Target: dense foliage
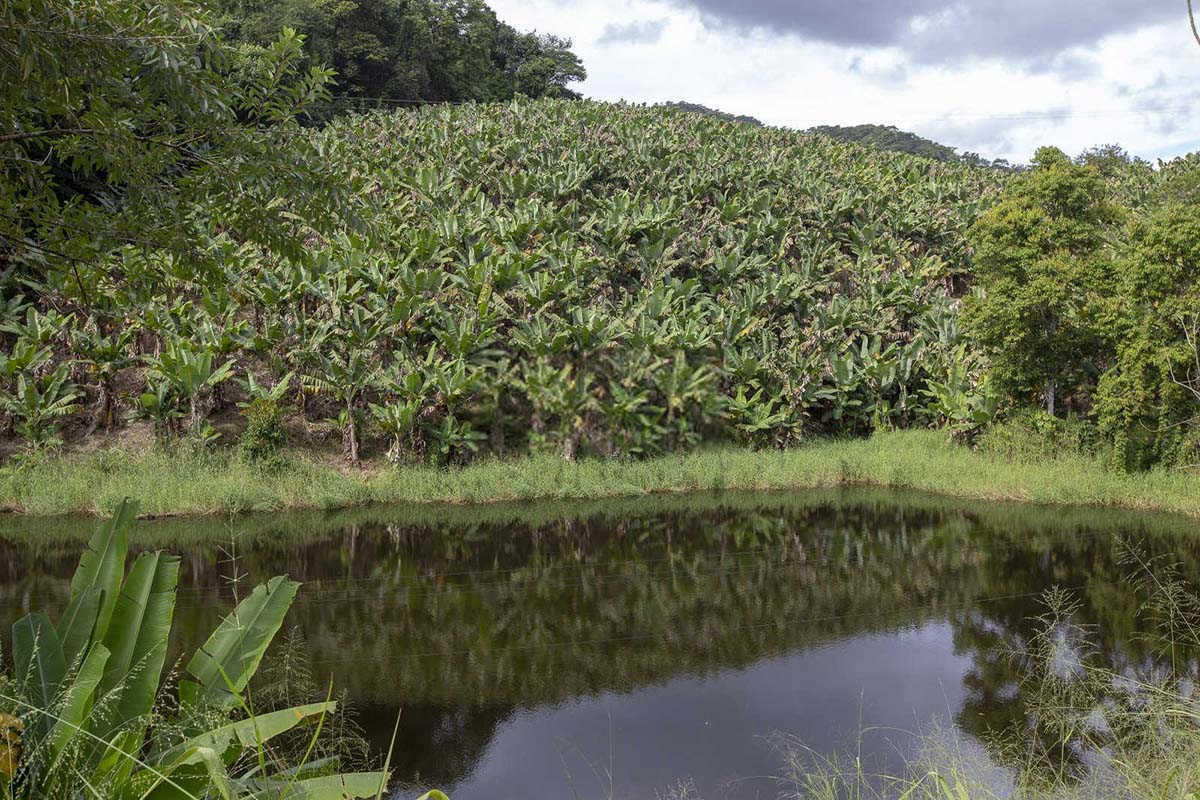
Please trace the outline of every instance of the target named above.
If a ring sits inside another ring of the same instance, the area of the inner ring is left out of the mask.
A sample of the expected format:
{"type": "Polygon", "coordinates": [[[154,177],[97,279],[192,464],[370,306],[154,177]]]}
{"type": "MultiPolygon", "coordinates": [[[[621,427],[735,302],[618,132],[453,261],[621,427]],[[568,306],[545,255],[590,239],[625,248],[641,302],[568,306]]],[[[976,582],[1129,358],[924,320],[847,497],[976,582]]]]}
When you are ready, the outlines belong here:
{"type": "MultiPolygon", "coordinates": [[[[204,249],[202,231],[217,227],[285,252],[300,249],[293,222],[297,215],[320,219],[313,209],[338,207],[324,161],[310,152],[310,142],[295,125],[295,118],[326,97],[327,69],[302,66],[302,37],[285,29],[266,47],[231,47],[217,36],[204,9],[188,1],[167,6],[155,2],[36,0],[5,5],[0,33],[0,283],[6,299],[37,296],[44,288],[72,279],[83,302],[98,301],[79,270],[125,243],[198,264],[215,255],[204,249]],[[261,195],[268,175],[277,192],[285,183],[305,190],[261,195]]],[[[114,335],[112,326],[101,326],[99,337],[114,335]]]]}
{"type": "Polygon", "coordinates": [[[993,381],[1015,407],[1043,403],[1048,417],[1074,416],[1095,427],[1099,447],[1118,468],[1142,468],[1159,462],[1184,466],[1200,463],[1200,208],[1195,190],[1200,174],[1200,160],[1194,155],[1152,168],[1109,146],[1087,152],[1074,162],[1052,147],[1037,152],[1033,170],[1010,181],[1002,202],[982,216],[972,229],[977,292],[966,305],[966,326],[990,362],[993,381]]]}
{"type": "Polygon", "coordinates": [[[766,128],[686,103],[645,109],[551,98],[331,116],[341,100],[413,92],[418,102],[570,94],[565,85],[584,73],[564,41],[513,32],[478,2],[226,2],[218,16],[189,4],[33,0],[7,7],[0,50],[4,165],[0,171],[0,428],[36,449],[145,418],[160,437],[205,447],[219,439],[211,418],[236,406],[249,423],[239,449],[246,461],[277,465],[291,425],[333,421],[351,461],[366,447],[393,460],[464,461],[481,451],[642,456],[717,441],[782,447],[812,436],[942,424],[973,433],[1005,412],[1042,405],[1051,424],[1069,414],[1123,468],[1200,462],[1200,309],[1195,302],[1200,169],[1195,155],[1155,169],[1108,144],[1072,160],[1054,150],[1039,151],[1033,170],[1014,175],[892,128],[827,129],[834,136],[766,128]],[[327,60],[341,72],[333,99],[327,60]]]}
{"type": "Polygon", "coordinates": [[[570,41],[552,35],[519,32],[501,21],[482,0],[348,0],[332,3],[321,0],[217,0],[222,13],[221,31],[232,41],[268,45],[284,27],[293,29],[305,36],[307,57],[312,64],[334,68],[337,77],[332,106],[334,113],[378,99],[386,103],[420,101],[510,100],[519,93],[529,97],[576,96],[566,85],[587,77],[581,61],[570,49],[570,41]]]}
{"type": "MultiPolygon", "coordinates": [[[[78,381],[53,387],[99,412],[101,373],[127,388],[127,407],[154,420],[160,432],[210,438],[205,419],[235,396],[227,387],[249,374],[264,388],[296,374],[289,402],[313,419],[337,418],[349,458],[356,458],[368,423],[394,459],[462,460],[481,449],[504,453],[549,448],[563,453],[646,454],[722,439],[780,446],[817,433],[856,432],[970,416],[969,367],[952,297],[968,265],[966,228],[999,187],[996,174],[837,143],[824,137],[735,125],[665,110],[557,101],[526,102],[500,107],[460,106],[344,118],[313,136],[313,148],[361,185],[346,216],[358,221],[326,236],[310,227],[303,253],[283,253],[212,226],[202,246],[222,256],[197,264],[146,248],[128,247],[79,270],[94,305],[67,279],[52,284],[41,307],[22,310],[7,330],[19,353],[43,348],[78,381]],[[82,352],[78,344],[104,317],[124,320],[119,344],[82,352]]],[[[52,421],[14,406],[13,421],[47,431],[52,421]]]]}

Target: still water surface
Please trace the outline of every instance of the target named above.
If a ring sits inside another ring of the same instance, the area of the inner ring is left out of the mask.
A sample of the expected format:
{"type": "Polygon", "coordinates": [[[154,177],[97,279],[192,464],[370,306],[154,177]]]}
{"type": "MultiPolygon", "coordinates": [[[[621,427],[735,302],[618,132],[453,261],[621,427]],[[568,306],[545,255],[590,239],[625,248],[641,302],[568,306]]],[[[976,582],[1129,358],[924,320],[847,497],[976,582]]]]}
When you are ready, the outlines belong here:
{"type": "MultiPolygon", "coordinates": [[[[460,800],[544,797],[651,798],[688,792],[706,798],[774,798],[781,790],[784,736],[821,754],[861,755],[873,770],[900,771],[932,738],[964,748],[1004,780],[1006,765],[999,741],[1028,736],[1026,693],[1013,658],[1037,630],[1047,590],[1066,589],[1079,604],[1071,620],[1086,627],[1098,662],[1132,675],[1158,670],[1163,649],[1146,630],[1144,599],[1129,552],[1178,565],[1185,582],[1200,577],[1194,523],[1172,518],[959,503],[903,494],[847,491],[801,495],[716,496],[588,505],[436,511],[405,509],[142,523],[134,538],[144,546],[164,546],[185,556],[176,620],[178,651],[190,653],[231,606],[236,574],[242,587],[282,572],[306,583],[289,617],[293,645],[320,686],[330,677],[347,691],[357,719],[376,751],[385,751],[398,713],[397,798],[436,785],[460,800]]],[[[13,620],[31,608],[61,609],[77,553],[69,538],[86,534],[94,523],[66,520],[29,526],[10,519],[0,529],[0,605],[13,620]]]]}

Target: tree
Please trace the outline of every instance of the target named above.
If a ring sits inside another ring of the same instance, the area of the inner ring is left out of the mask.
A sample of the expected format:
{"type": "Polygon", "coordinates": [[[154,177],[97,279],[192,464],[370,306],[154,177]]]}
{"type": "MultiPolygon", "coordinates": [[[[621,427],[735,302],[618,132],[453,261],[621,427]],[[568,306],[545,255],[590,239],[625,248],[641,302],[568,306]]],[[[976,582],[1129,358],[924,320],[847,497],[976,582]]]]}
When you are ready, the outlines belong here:
{"type": "Polygon", "coordinates": [[[970,234],[975,251],[976,293],[965,303],[965,326],[991,360],[992,371],[999,387],[1020,405],[1039,395],[1050,416],[1060,412],[1059,398],[1065,398],[1076,411],[1087,405],[1096,380],[1105,367],[1107,333],[1098,321],[1099,299],[1111,287],[1112,267],[1103,249],[1106,227],[1116,220],[1116,211],[1105,198],[1105,183],[1096,168],[1077,165],[1056,148],[1042,148],[1035,154],[1033,171],[1012,180],[1002,202],[978,219],[970,234]]]}
{"type": "Polygon", "coordinates": [[[367,106],[372,100],[393,102],[494,101],[511,99],[518,93],[530,96],[578,96],[566,88],[568,83],[585,79],[586,73],[569,40],[550,35],[523,33],[500,21],[483,0],[347,0],[333,4],[317,0],[219,0],[224,13],[220,29],[233,40],[264,46],[283,28],[292,27],[306,36],[309,62],[332,67],[337,75],[332,112],[367,106]]]}
{"type": "Polygon", "coordinates": [[[246,228],[257,239],[290,240],[289,209],[271,205],[256,189],[320,163],[306,158],[299,144],[285,155],[278,144],[289,135],[294,118],[324,95],[330,72],[321,68],[301,69],[303,37],[285,28],[267,47],[232,47],[220,41],[207,13],[189,0],[168,5],[148,0],[33,0],[4,4],[0,24],[0,288],[30,292],[30,285],[61,288],[70,280],[84,306],[90,303],[84,266],[126,243],[195,254],[194,230],[207,221],[194,215],[191,198],[222,198],[212,205],[225,229],[246,228]]]}
{"type": "Polygon", "coordinates": [[[1200,204],[1172,201],[1133,221],[1120,257],[1120,278],[1112,287],[1120,326],[1115,362],[1098,385],[1097,414],[1100,429],[1112,440],[1114,465],[1133,470],[1159,463],[1192,465],[1200,458],[1200,334],[1200,204]]]}

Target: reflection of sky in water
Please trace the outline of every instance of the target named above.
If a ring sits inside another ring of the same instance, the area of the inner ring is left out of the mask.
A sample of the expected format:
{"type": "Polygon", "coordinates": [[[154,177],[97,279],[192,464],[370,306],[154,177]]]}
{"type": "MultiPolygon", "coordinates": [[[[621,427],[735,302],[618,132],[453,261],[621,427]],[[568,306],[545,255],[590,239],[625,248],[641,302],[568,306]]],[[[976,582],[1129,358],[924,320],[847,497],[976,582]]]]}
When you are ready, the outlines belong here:
{"type": "Polygon", "coordinates": [[[450,790],[454,800],[560,797],[605,798],[611,796],[617,798],[652,798],[681,779],[691,779],[702,798],[774,798],[779,788],[772,776],[780,775],[783,763],[766,738],[774,732],[787,733],[824,751],[832,740],[839,751],[851,753],[859,747],[855,733],[864,730],[861,746],[869,770],[899,769],[916,746],[912,731],[926,730],[935,719],[949,720],[962,706],[962,678],[972,662],[955,654],[950,625],[937,623],[892,634],[859,636],[841,642],[762,661],[746,669],[700,678],[680,678],[629,693],[614,693],[518,712],[500,725],[471,776],[450,790]]]}

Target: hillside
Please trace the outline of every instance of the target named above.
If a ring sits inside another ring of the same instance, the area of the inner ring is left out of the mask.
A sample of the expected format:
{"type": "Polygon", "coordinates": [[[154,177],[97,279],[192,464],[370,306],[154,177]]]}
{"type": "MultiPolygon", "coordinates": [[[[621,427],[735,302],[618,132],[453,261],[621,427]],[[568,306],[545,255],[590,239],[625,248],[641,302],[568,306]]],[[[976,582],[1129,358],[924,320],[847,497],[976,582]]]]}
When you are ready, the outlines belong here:
{"type": "Polygon", "coordinates": [[[811,132],[822,134],[842,141],[853,142],[874,146],[884,150],[912,154],[948,162],[959,162],[959,157],[954,149],[913,133],[900,130],[894,126],[888,126],[873,124],[863,124],[854,126],[823,125],[810,128],[811,132]]]}
{"type": "Polygon", "coordinates": [[[699,114],[730,122],[747,123],[756,126],[762,127],[763,123],[755,117],[747,115],[735,115],[699,104],[680,101],[661,103],[664,107],[686,112],[699,114]]]}
{"type": "Polygon", "coordinates": [[[507,105],[440,107],[344,118],[315,133],[314,148],[346,182],[347,211],[300,224],[308,246],[295,252],[233,238],[215,226],[195,249],[202,259],[164,261],[132,247],[83,272],[82,285],[105,303],[88,305],[68,274],[53,291],[79,314],[51,319],[30,308],[14,337],[54,342],[53,359],[78,378],[79,428],[119,423],[124,410],[151,420],[161,435],[214,438],[208,420],[249,393],[282,413],[335,422],[353,459],[363,446],[399,459],[466,460],[477,452],[648,454],[722,440],[784,445],[812,435],[934,422],[942,411],[922,393],[934,382],[964,380],[950,288],[967,266],[966,228],[1000,189],[996,175],[788,131],[733,124],[663,109],[562,101],[524,101],[507,105]],[[264,389],[287,377],[290,384],[271,398],[264,389]]]}
{"type": "MultiPolygon", "coordinates": [[[[989,166],[990,163],[975,154],[965,154],[961,156],[952,148],[910,132],[900,130],[894,126],[871,124],[852,126],[824,125],[811,127],[806,132],[828,136],[836,140],[873,146],[883,150],[920,156],[953,163],[966,163],[976,166],[989,166]]],[[[699,104],[684,102],[668,102],[660,105],[667,108],[703,115],[730,122],[746,123],[760,127],[764,124],[754,116],[742,115],[738,116],[699,104]]]]}

